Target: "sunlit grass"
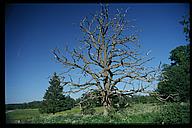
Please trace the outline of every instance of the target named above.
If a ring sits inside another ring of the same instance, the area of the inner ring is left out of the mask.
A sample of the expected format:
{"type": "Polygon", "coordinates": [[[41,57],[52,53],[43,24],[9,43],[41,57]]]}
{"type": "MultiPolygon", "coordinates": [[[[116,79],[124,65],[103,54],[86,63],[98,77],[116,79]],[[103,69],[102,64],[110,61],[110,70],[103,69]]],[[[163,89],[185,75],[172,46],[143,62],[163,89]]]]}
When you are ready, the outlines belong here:
{"type": "Polygon", "coordinates": [[[76,108],[72,108],[71,110],[61,111],[63,112],[57,112],[56,115],[68,115],[81,114],[80,108],[78,107],[74,107],[76,108]]]}
{"type": "Polygon", "coordinates": [[[27,122],[31,120],[32,118],[37,117],[40,115],[39,110],[37,109],[17,109],[11,112],[8,112],[6,115],[6,119],[7,123],[16,123],[21,122],[19,123],[26,122],[27,122]]]}

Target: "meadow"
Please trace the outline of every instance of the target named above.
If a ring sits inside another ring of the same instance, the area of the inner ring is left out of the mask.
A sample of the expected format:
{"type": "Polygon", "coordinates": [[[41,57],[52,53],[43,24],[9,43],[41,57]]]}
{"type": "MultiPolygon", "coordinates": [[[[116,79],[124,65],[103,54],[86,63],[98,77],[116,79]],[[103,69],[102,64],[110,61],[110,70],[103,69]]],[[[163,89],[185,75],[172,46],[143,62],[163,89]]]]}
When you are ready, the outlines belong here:
{"type": "Polygon", "coordinates": [[[106,116],[108,117],[102,115],[103,109],[103,107],[96,107],[95,109],[96,111],[94,115],[82,115],[80,110],[78,106],[66,111],[58,112],[54,114],[40,114],[38,110],[39,109],[17,109],[13,111],[9,112],[6,113],[6,122],[9,123],[28,123],[26,124],[35,123],[41,124],[54,123],[76,124],[95,124],[100,123],[98,124],[109,123],[120,124],[124,123],[129,124],[165,124],[170,124],[179,123],[184,124],[189,123],[190,110],[189,103],[177,104],[179,103],[166,103],[162,104],[154,103],[135,103],[137,104],[133,104],[126,108],[117,112],[113,111],[110,112],[109,116],[106,116]]]}

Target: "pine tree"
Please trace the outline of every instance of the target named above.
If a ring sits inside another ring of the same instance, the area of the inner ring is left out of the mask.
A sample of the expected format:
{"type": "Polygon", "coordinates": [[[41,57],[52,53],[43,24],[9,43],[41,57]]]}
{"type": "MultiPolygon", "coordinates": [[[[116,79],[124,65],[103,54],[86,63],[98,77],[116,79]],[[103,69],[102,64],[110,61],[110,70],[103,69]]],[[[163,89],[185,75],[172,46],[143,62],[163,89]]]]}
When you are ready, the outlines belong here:
{"type": "Polygon", "coordinates": [[[65,110],[70,109],[74,106],[73,99],[69,97],[65,97],[63,94],[63,87],[59,84],[61,84],[59,77],[55,72],[53,76],[50,80],[49,83],[50,85],[46,91],[45,95],[44,95],[42,104],[40,110],[40,112],[45,113],[53,113],[53,114],[57,112],[65,110]]]}

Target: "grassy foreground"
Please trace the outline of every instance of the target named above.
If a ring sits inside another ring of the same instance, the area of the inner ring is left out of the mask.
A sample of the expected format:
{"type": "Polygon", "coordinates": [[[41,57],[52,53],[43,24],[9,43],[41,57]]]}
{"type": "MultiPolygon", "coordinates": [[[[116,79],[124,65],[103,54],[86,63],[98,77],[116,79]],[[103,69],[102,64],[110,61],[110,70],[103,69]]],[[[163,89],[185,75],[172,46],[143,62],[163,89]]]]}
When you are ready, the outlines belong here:
{"type": "Polygon", "coordinates": [[[189,104],[180,105],[176,105],[172,103],[166,104],[154,104],[156,103],[145,104],[139,103],[141,104],[134,104],[124,110],[117,112],[111,112],[111,114],[107,117],[106,117],[102,115],[103,109],[103,107],[96,107],[96,113],[93,115],[86,115],[82,116],[79,108],[77,107],[70,110],[59,112],[53,115],[54,114],[40,114],[38,110],[39,109],[18,109],[11,112],[6,113],[6,119],[7,123],[62,123],[79,124],[100,123],[130,123],[128,124],[135,123],[161,123],[189,123],[189,112],[190,114],[189,108],[189,104]]]}

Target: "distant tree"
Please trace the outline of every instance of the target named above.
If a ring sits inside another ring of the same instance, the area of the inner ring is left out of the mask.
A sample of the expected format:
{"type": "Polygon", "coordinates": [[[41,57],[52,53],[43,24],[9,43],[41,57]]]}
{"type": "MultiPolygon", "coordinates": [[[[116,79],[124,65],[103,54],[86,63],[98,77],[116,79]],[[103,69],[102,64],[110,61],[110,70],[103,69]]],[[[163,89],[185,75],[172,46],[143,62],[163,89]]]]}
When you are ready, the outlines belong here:
{"type": "Polygon", "coordinates": [[[99,93],[99,95],[94,95],[91,93],[90,99],[94,99],[94,96],[102,98],[102,105],[104,106],[104,110],[103,114],[108,115],[109,110],[112,105],[112,98],[116,95],[132,95],[136,93],[144,91],[148,87],[152,84],[156,77],[157,70],[155,68],[147,67],[146,63],[152,60],[152,58],[148,56],[150,51],[145,53],[140,51],[140,45],[138,41],[138,36],[136,27],[132,23],[132,21],[127,19],[127,10],[123,11],[117,9],[117,11],[114,15],[110,13],[107,5],[101,7],[100,12],[92,15],[90,18],[86,17],[80,22],[80,28],[84,35],[84,37],[81,42],[82,42],[82,47],[71,50],[67,47],[66,47],[64,55],[59,49],[55,48],[53,51],[56,60],[62,64],[65,68],[64,69],[65,77],[63,83],[64,87],[71,88],[71,90],[65,93],[76,93],[82,91],[86,91],[88,92],[96,89],[99,93]],[[74,71],[78,71],[79,78],[73,76],[74,71]],[[134,88],[133,83],[139,83],[140,80],[141,84],[135,87],[134,88]],[[87,80],[82,82],[82,79],[87,80]]]}
{"type": "Polygon", "coordinates": [[[22,104],[6,104],[6,110],[12,110],[17,109],[21,109],[22,104]]]}
{"type": "Polygon", "coordinates": [[[164,65],[162,72],[162,75],[159,82],[157,91],[165,98],[162,99],[161,97],[161,100],[167,99],[174,99],[177,95],[179,101],[184,101],[189,100],[190,94],[189,90],[190,90],[190,50],[190,46],[188,45],[184,45],[186,46],[181,46],[177,47],[173,50],[170,53],[170,60],[172,61],[171,65],[164,65]]]}
{"type": "Polygon", "coordinates": [[[157,100],[155,96],[149,96],[151,95],[147,96],[149,95],[146,96],[140,95],[136,95],[132,97],[132,102],[137,103],[157,103],[160,101],[158,100],[157,100]]]}
{"type": "Polygon", "coordinates": [[[31,101],[33,102],[28,102],[27,104],[27,108],[31,108],[32,109],[36,108],[40,108],[41,102],[42,101],[31,101]]]}
{"type": "Polygon", "coordinates": [[[40,108],[41,104],[41,101],[34,101],[26,103],[12,104],[6,104],[6,110],[19,109],[31,109],[40,108]]]}
{"type": "Polygon", "coordinates": [[[50,85],[46,91],[46,92],[43,98],[42,104],[40,110],[40,112],[45,113],[53,113],[53,114],[57,112],[65,110],[70,109],[74,106],[74,99],[70,98],[69,96],[67,97],[66,98],[63,94],[63,86],[59,85],[61,84],[59,76],[58,77],[56,73],[54,73],[54,74],[50,80],[50,82],[49,80],[50,85]]]}

